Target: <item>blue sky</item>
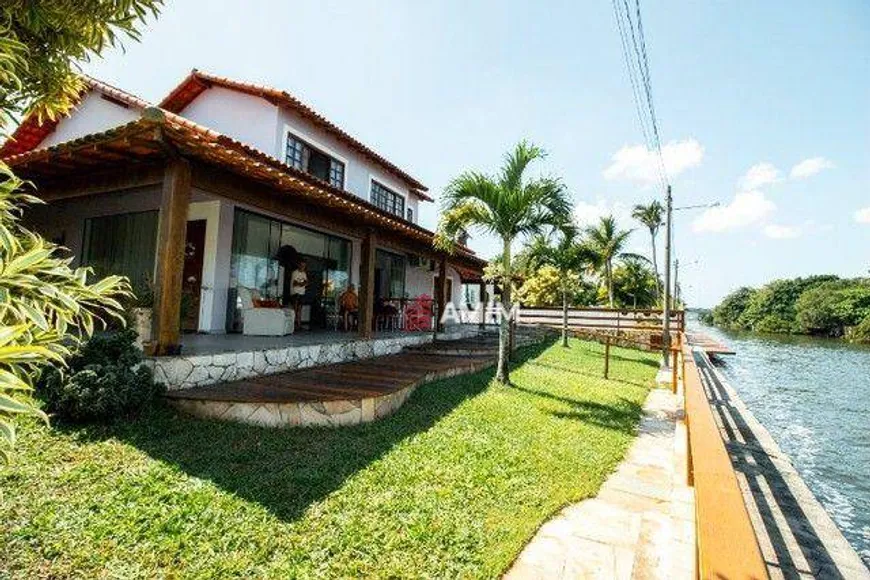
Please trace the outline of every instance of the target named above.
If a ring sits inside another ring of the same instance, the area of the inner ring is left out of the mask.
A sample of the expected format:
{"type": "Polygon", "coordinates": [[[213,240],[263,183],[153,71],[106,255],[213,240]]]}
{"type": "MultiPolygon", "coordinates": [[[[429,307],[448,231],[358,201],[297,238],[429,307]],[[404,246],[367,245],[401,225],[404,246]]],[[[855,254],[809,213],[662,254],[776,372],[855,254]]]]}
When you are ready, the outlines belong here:
{"type": "MultiPolygon", "coordinates": [[[[171,1],[156,22],[150,22],[139,43],[130,43],[83,67],[91,74],[156,102],[192,68],[287,89],[423,181],[436,196],[451,178],[466,168],[496,171],[503,153],[522,138],[532,139],[551,153],[539,170],[563,177],[578,206],[578,220],[612,212],[628,227],[637,227],[627,216],[631,206],[660,194],[648,180],[650,156],[643,146],[610,2],[415,2],[361,1],[303,3],[247,1],[171,1]]],[[[642,2],[656,106],[677,206],[718,200],[724,205],[708,214],[698,210],[678,212],[675,242],[685,296],[693,306],[709,306],[736,286],[761,284],[776,277],[823,273],[855,276],[870,271],[870,2],[700,2],[676,1],[642,2]]],[[[471,245],[488,258],[496,252],[496,241],[477,235],[471,245]]],[[[431,204],[421,212],[421,223],[434,229],[438,206],[431,204]]],[[[631,242],[637,250],[647,250],[647,235],[638,229],[631,242]]]]}

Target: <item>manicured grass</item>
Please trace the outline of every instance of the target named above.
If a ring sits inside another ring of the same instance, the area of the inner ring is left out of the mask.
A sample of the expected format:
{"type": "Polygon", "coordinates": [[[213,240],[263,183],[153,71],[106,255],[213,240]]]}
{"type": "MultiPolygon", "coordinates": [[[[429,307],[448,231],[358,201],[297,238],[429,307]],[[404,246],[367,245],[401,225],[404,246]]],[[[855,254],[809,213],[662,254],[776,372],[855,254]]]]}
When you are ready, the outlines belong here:
{"type": "Polygon", "coordinates": [[[163,408],[139,419],[108,427],[24,428],[14,465],[0,469],[0,577],[349,577],[353,576],[492,577],[503,573],[541,523],[562,506],[594,494],[629,446],[656,366],[655,356],[614,348],[610,381],[601,380],[602,347],[574,340],[568,350],[557,345],[521,351],[511,388],[491,382],[492,370],[422,386],[396,415],[372,425],[335,430],[317,429],[273,430],[188,418],[163,408]]]}

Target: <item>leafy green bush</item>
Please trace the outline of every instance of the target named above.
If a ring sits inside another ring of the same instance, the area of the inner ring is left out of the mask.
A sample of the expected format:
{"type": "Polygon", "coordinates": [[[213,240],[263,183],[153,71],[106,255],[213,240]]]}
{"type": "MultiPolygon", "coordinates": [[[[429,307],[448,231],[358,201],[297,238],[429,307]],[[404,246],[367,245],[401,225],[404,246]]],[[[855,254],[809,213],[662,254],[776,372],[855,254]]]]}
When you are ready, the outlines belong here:
{"type": "Polygon", "coordinates": [[[150,369],[141,364],[143,360],[142,352],[134,345],[135,331],[127,330],[93,336],[70,361],[68,370],[64,374],[53,368],[46,369],[37,384],[36,393],[45,402],[47,411],[73,421],[110,420],[131,415],[150,404],[163,390],[163,386],[155,383],[150,369]]]}
{"type": "Polygon", "coordinates": [[[848,329],[846,335],[848,339],[854,342],[866,344],[870,344],[870,313],[857,325],[848,329]]]}
{"type": "Polygon", "coordinates": [[[845,328],[857,325],[870,314],[870,281],[860,280],[841,280],[828,282],[807,290],[800,296],[796,304],[797,321],[803,331],[812,334],[823,334],[831,336],[843,336],[845,328]]]}
{"type": "Polygon", "coordinates": [[[836,276],[825,275],[800,278],[776,280],[769,283],[753,294],[745,310],[738,321],[739,326],[758,331],[767,332],[790,333],[800,332],[800,327],[796,320],[796,303],[801,294],[809,289],[831,281],[837,280],[836,276]]]}
{"type": "Polygon", "coordinates": [[[713,309],[711,314],[713,323],[719,326],[730,328],[739,328],[739,321],[744,312],[747,308],[751,299],[757,291],[748,287],[741,287],[725,297],[720,304],[713,309]]]}

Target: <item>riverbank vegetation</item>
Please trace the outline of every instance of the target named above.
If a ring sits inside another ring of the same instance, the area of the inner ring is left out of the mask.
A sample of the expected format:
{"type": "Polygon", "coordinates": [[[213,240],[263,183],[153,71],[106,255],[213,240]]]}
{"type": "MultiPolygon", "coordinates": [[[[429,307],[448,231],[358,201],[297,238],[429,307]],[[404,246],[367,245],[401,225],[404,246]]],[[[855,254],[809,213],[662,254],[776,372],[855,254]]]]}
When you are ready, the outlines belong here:
{"type": "Polygon", "coordinates": [[[610,381],[602,378],[603,346],[571,338],[571,348],[536,346],[518,351],[510,387],[497,383],[492,370],[422,385],[395,415],[372,424],[342,428],[271,429],[191,418],[160,407],[123,421],[85,426],[58,423],[53,430],[35,422],[26,425],[16,461],[0,471],[0,546],[0,578],[124,577],[369,577],[489,578],[501,575],[541,524],[564,505],[593,496],[632,443],[641,408],[658,366],[654,354],[613,347],[610,381]]]}
{"type": "Polygon", "coordinates": [[[841,337],[858,342],[870,343],[870,278],[843,279],[830,275],[801,278],[776,280],[758,289],[742,287],[728,295],[711,311],[702,315],[702,321],[728,329],[787,334],[804,334],[820,336],[841,337]]]}

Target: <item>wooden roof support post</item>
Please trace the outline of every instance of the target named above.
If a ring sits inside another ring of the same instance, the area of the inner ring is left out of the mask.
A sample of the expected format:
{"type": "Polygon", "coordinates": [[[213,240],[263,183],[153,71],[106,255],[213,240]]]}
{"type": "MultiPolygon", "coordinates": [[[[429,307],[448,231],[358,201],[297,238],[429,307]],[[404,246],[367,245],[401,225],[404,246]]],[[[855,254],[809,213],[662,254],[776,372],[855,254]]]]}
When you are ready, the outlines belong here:
{"type": "Polygon", "coordinates": [[[488,299],[486,287],[486,282],[482,280],[479,283],[479,287],[480,291],[479,296],[479,301],[478,308],[480,312],[479,328],[482,330],[485,328],[486,318],[486,308],[488,303],[488,299]]]}
{"type": "Polygon", "coordinates": [[[441,255],[439,259],[439,270],[438,281],[436,289],[437,317],[437,332],[443,332],[444,330],[443,317],[447,301],[446,290],[447,264],[447,260],[446,255],[441,255]]]}
{"type": "Polygon", "coordinates": [[[171,355],[180,353],[180,326],[183,267],[184,263],[187,220],[191,193],[191,175],[189,163],[180,157],[169,161],[166,167],[163,180],[161,203],[159,211],[154,315],[155,323],[155,341],[153,349],[155,355],[171,355]]]}
{"type": "Polygon", "coordinates": [[[374,287],[375,269],[376,235],[373,230],[369,230],[362,239],[361,250],[359,295],[359,337],[366,339],[371,338],[374,318],[374,287]]]}

